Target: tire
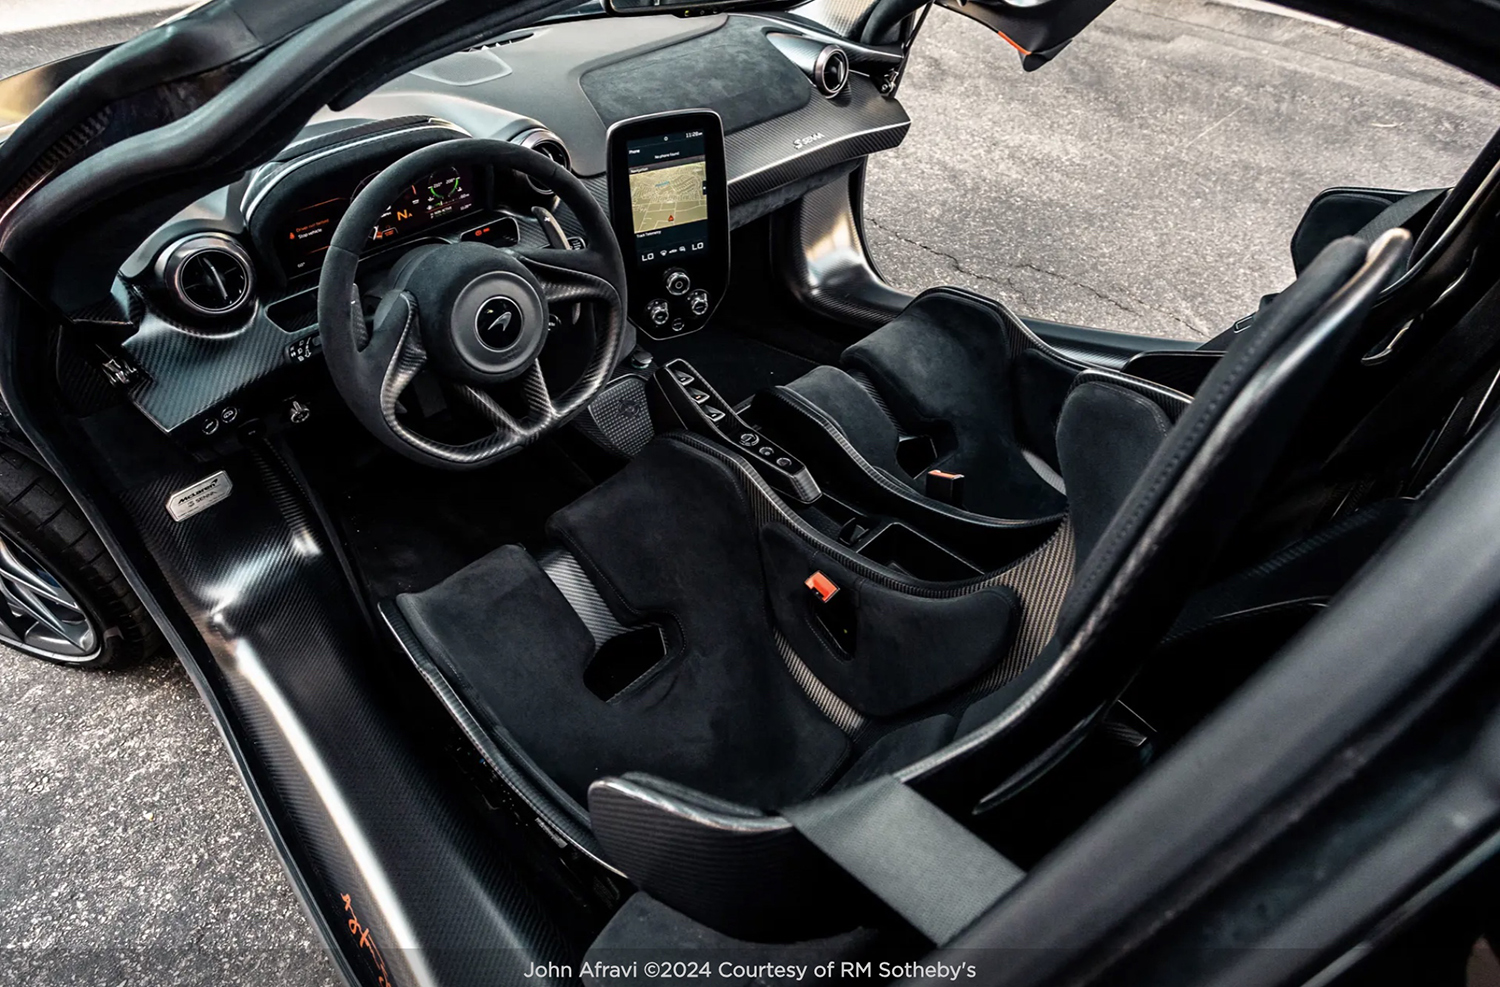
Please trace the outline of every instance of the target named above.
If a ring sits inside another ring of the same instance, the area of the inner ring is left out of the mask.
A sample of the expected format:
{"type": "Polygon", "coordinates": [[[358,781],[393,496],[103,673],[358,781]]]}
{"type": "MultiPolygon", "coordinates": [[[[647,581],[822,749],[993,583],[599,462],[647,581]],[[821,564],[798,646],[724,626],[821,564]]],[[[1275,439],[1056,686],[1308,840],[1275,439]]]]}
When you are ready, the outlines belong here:
{"type": "Polygon", "coordinates": [[[153,652],[160,643],[159,632],[99,538],[55,476],[15,450],[0,448],[0,645],[49,662],[90,669],[122,666],[153,652]],[[41,606],[52,621],[45,623],[32,616],[41,606]]]}

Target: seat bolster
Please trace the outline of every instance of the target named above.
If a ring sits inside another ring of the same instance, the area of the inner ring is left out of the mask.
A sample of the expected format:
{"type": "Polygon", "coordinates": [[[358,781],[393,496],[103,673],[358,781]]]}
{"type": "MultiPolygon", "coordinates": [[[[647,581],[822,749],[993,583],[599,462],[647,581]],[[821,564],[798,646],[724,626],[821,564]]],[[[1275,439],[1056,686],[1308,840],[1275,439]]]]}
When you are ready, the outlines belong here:
{"type": "Polygon", "coordinates": [[[728,935],[747,940],[788,942],[840,933],[858,925],[874,905],[870,895],[817,849],[782,816],[727,802],[649,775],[632,773],[595,781],[587,792],[592,827],[607,860],[653,897],[701,923],[728,935]]]}
{"type": "Polygon", "coordinates": [[[1018,595],[1008,586],[976,586],[968,592],[947,596],[919,595],[863,577],[843,564],[839,557],[801,539],[784,525],[768,524],[760,530],[768,597],[777,628],[823,684],[861,713],[879,717],[895,716],[951,693],[998,665],[1008,652],[1018,624],[1018,595]],[[806,590],[805,579],[820,571],[843,593],[847,639],[835,640],[818,614],[821,604],[806,590]]]}
{"type": "Polygon", "coordinates": [[[1175,423],[1186,411],[1193,399],[1192,395],[1157,381],[1143,378],[1130,373],[1106,368],[1090,368],[1076,375],[1069,389],[1069,395],[1080,386],[1092,383],[1108,383],[1141,396],[1157,406],[1171,423],[1175,423]]]}
{"type": "Polygon", "coordinates": [[[784,386],[815,406],[830,420],[858,454],[871,464],[891,475],[905,479],[896,456],[899,435],[894,424],[869,393],[851,376],[838,368],[823,365],[814,368],[802,377],[784,386]]]}
{"type": "Polygon", "coordinates": [[[1146,468],[1175,420],[1163,407],[1179,412],[1188,403],[1185,395],[1114,372],[1089,370],[1081,373],[1070,391],[1058,423],[1057,448],[1063,477],[1070,494],[1070,518],[1074,527],[1077,565],[1082,565],[1114,515],[1146,468]]]}

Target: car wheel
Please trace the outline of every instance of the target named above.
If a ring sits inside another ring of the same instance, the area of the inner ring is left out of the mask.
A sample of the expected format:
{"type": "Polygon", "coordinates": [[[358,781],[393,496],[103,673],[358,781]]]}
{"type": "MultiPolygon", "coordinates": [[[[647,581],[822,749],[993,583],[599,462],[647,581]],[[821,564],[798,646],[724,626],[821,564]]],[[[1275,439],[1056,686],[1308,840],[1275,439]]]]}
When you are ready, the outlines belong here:
{"type": "Polygon", "coordinates": [[[84,668],[119,666],[147,654],[158,642],[157,629],[98,537],[56,478],[26,457],[12,450],[0,450],[0,644],[47,661],[84,668]]]}

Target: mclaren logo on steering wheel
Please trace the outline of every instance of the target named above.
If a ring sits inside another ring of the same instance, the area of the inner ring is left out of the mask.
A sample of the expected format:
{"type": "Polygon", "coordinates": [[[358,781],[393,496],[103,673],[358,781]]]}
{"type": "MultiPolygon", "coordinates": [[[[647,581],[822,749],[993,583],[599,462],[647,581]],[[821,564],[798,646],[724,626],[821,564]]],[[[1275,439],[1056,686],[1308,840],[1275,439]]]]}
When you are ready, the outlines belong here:
{"type": "Polygon", "coordinates": [[[520,337],[523,324],[523,315],[517,303],[507,296],[493,296],[484,301],[475,315],[475,329],[480,340],[488,349],[503,350],[513,346],[520,337]]]}

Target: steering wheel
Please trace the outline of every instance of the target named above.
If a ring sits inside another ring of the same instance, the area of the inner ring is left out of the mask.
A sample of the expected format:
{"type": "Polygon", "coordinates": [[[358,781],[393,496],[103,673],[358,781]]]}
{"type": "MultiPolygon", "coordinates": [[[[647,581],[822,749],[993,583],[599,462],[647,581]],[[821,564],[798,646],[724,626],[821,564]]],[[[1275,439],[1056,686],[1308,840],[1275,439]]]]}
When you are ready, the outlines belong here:
{"type": "Polygon", "coordinates": [[[422,148],[389,165],[356,196],[334,233],[322,267],[318,291],[319,334],[332,380],[358,420],[385,445],[412,459],[443,469],[473,469],[504,458],[568,422],[595,398],[615,368],[624,334],[626,277],[622,255],[604,210],[573,174],[540,153],[497,139],[457,139],[422,148]],[[472,242],[419,246],[397,261],[368,331],[355,278],[360,255],[381,215],[406,187],[440,167],[464,164],[514,170],[555,191],[581,222],[589,247],[580,250],[503,248],[472,242]],[[428,367],[490,425],[490,435],[456,445],[420,435],[398,418],[396,402],[422,368],[428,367]],[[595,304],[596,342],[581,378],[559,397],[551,395],[537,360],[549,333],[549,305],[595,304]],[[500,405],[488,389],[517,380],[528,412],[519,418],[500,405]]]}

